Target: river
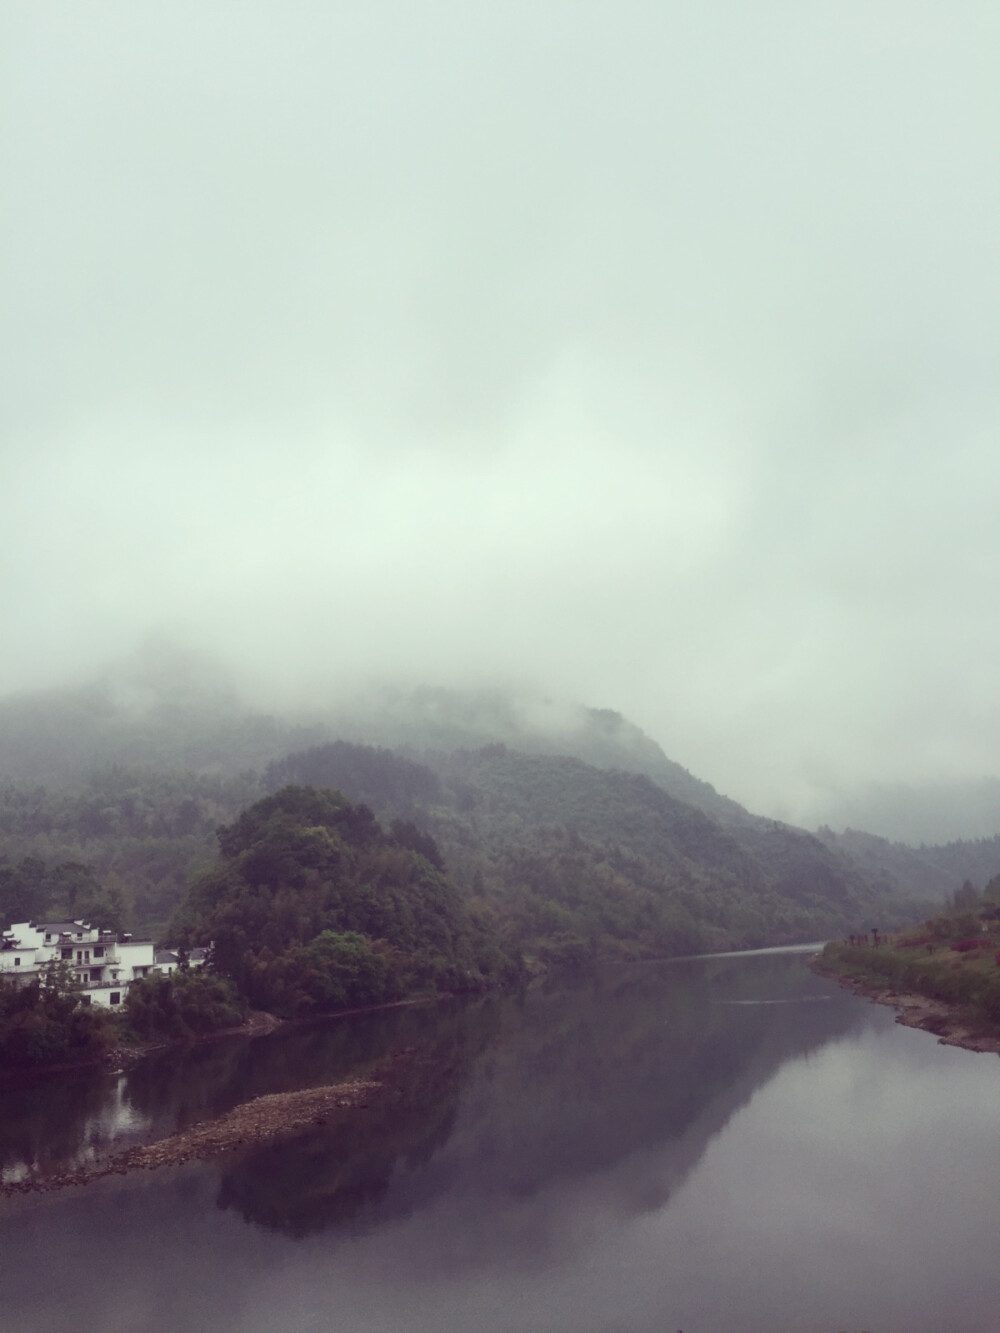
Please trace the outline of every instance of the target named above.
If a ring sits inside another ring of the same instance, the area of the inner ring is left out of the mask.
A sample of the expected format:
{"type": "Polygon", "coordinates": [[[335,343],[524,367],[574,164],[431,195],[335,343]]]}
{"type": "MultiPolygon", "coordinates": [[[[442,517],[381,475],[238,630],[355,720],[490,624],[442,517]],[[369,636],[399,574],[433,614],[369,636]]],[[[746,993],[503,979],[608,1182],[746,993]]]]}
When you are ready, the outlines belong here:
{"type": "Polygon", "coordinates": [[[1000,1319],[1000,1060],[951,1048],[808,971],[805,953],[784,950],[607,969],[600,976],[508,996],[404,1008],[159,1053],[120,1077],[90,1071],[0,1092],[0,1166],[6,1180],[40,1177],[164,1135],[261,1093],[318,1085],[367,1070],[402,1046],[421,1056],[401,1094],[279,1144],[248,1148],[219,1162],[102,1178],[87,1186],[0,1199],[0,1329],[15,1333],[529,1333],[942,1333],[993,1333],[1000,1319]]]}

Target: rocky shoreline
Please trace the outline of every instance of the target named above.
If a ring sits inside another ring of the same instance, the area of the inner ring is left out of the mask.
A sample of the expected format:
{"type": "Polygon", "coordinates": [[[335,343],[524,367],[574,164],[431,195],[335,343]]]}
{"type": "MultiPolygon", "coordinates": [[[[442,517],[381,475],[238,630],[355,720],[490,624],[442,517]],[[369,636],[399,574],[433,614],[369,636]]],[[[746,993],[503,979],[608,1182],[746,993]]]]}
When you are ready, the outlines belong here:
{"type": "MultiPolygon", "coordinates": [[[[139,1043],[125,1043],[117,1045],[103,1055],[96,1063],[109,1072],[122,1072],[132,1068],[138,1061],[155,1052],[174,1046],[205,1042],[233,1036],[264,1036],[289,1022],[262,1011],[251,1011],[241,1023],[207,1033],[177,1038],[166,1038],[139,1043]]],[[[50,1067],[49,1071],[36,1072],[57,1072],[61,1068],[81,1068],[85,1065],[50,1067]]],[[[24,1071],[30,1074],[37,1071],[24,1071]]]]}
{"type": "MultiPolygon", "coordinates": [[[[17,1194],[47,1192],[89,1183],[103,1177],[184,1164],[193,1160],[210,1160],[223,1154],[292,1137],[312,1127],[325,1124],[341,1111],[366,1108],[372,1098],[388,1092],[391,1084],[389,1062],[385,1062],[378,1078],[349,1080],[335,1084],[289,1092],[264,1095],[237,1106],[213,1120],[201,1122],[161,1140],[131,1148],[102,1162],[49,1176],[0,1184],[0,1197],[17,1194]]],[[[401,1052],[394,1057],[392,1065],[409,1053],[401,1052]]]]}
{"type": "Polygon", "coordinates": [[[824,966],[819,954],[811,962],[812,970],[818,974],[835,980],[844,988],[880,1004],[891,1006],[897,1010],[896,1021],[902,1025],[919,1029],[936,1035],[941,1043],[980,1053],[1000,1054],[1000,1033],[985,1026],[982,1020],[963,1006],[954,1005],[913,992],[898,991],[877,980],[864,980],[847,976],[833,968],[824,966]]]}

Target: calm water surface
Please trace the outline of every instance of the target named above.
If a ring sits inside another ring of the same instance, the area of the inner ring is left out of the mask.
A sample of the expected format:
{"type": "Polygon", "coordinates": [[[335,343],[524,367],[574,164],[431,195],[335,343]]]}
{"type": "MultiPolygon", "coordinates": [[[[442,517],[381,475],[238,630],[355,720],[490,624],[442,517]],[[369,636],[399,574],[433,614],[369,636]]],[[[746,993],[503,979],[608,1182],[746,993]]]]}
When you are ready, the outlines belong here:
{"type": "Polygon", "coordinates": [[[278,1146],[253,1149],[217,1168],[201,1165],[103,1180],[85,1188],[0,1201],[0,1329],[29,1333],[231,1333],[396,1333],[528,1333],[826,1333],[865,1329],[875,1333],[994,1333],[1000,1317],[1000,1059],[946,1048],[808,972],[803,955],[786,951],[616,969],[596,980],[503,998],[392,1011],[249,1040],[226,1040],[152,1059],[122,1078],[87,1074],[0,1093],[0,1167],[8,1179],[43,1174],[165,1133],[263,1092],[320,1084],[369,1067],[394,1048],[416,1047],[424,1057],[400,1098],[278,1146]]]}

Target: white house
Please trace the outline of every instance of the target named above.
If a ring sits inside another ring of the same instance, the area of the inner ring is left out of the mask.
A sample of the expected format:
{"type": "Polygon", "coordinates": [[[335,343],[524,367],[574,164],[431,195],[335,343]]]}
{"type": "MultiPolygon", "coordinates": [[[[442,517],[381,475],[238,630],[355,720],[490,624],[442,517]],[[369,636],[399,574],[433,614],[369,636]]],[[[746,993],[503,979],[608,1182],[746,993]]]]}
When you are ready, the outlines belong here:
{"type": "MultiPolygon", "coordinates": [[[[173,966],[160,965],[151,939],[134,939],[130,934],[98,929],[83,921],[49,921],[37,923],[16,923],[0,937],[0,978],[20,984],[36,979],[60,963],[68,964],[77,983],[82,986],[81,1002],[115,1008],[123,1004],[128,985],[154,971],[172,971],[179,960],[175,959],[173,966]]],[[[205,950],[192,950],[188,965],[199,966],[205,961],[205,950]]]]}
{"type": "MultiPolygon", "coordinates": [[[[181,966],[182,954],[179,950],[160,949],[155,951],[154,960],[154,966],[156,970],[169,974],[175,971],[181,966]]],[[[189,950],[187,958],[187,966],[191,969],[195,969],[204,965],[207,960],[208,949],[198,947],[189,950]]]]}

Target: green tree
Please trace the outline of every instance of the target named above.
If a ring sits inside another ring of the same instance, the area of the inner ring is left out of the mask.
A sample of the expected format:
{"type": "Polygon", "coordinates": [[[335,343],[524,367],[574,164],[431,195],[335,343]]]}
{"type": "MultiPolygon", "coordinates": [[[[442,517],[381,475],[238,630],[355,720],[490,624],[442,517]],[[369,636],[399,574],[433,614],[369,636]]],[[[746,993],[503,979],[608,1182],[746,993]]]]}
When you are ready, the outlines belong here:
{"type": "Polygon", "coordinates": [[[45,977],[27,984],[0,983],[0,1067],[25,1067],[92,1059],[101,1054],[113,1041],[111,1016],[95,1007],[80,1005],[78,988],[71,982],[68,967],[53,968],[45,977]]]}
{"type": "Polygon", "coordinates": [[[43,913],[48,901],[48,891],[45,881],[45,867],[43,862],[35,857],[25,857],[18,865],[0,864],[0,922],[5,929],[15,922],[21,922],[33,920],[43,913]]]}
{"type": "Polygon", "coordinates": [[[221,855],[214,868],[194,883],[174,932],[181,943],[214,940],[214,964],[252,1003],[284,1013],[365,1004],[425,987],[472,989],[518,976],[519,962],[501,947],[448,876],[421,852],[404,846],[383,831],[366,806],[352,806],[339,792],[288,786],[250,807],[218,834],[221,855]]]}
{"type": "Polygon", "coordinates": [[[149,1039],[158,1037],[187,1038],[235,1026],[245,1017],[246,1007],[230,981],[203,968],[195,970],[179,970],[169,974],[153,973],[141,980],[133,982],[126,997],[125,1012],[128,1025],[140,1038],[149,1039]]]}

